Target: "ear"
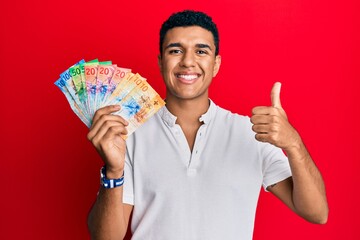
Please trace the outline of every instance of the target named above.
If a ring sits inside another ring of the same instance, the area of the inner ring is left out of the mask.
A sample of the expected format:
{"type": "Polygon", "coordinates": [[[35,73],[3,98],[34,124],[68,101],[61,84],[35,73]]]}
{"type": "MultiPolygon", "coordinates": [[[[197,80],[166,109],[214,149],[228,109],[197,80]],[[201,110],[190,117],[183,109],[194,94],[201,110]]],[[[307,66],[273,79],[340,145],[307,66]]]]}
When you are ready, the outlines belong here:
{"type": "Polygon", "coordinates": [[[217,55],[215,59],[215,63],[213,71],[213,76],[214,78],[217,74],[220,68],[221,62],[221,56],[219,55],[217,55]]]}
{"type": "Polygon", "coordinates": [[[158,56],[158,64],[161,74],[162,72],[162,59],[160,53],[158,56]]]}

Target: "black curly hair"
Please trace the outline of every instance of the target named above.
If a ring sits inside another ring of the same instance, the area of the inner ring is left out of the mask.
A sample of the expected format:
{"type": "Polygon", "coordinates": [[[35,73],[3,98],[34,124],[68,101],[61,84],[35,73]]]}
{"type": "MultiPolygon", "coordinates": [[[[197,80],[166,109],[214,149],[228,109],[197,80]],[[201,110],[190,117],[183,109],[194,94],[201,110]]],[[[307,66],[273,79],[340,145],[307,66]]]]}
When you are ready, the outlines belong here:
{"type": "Polygon", "coordinates": [[[168,30],[176,27],[199,26],[211,32],[214,38],[215,48],[215,56],[219,55],[219,36],[217,27],[215,23],[213,22],[211,17],[206,14],[202,12],[190,10],[183,10],[185,11],[178,12],[171,15],[162,25],[160,31],[160,54],[162,54],[162,47],[165,36],[168,30]]]}

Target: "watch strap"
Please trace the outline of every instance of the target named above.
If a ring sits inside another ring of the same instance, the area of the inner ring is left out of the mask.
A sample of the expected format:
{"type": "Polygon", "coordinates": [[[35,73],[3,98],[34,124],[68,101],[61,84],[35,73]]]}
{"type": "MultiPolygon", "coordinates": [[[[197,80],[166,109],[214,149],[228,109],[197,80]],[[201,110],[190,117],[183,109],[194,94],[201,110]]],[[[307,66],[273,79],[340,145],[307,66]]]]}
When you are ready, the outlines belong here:
{"type": "Polygon", "coordinates": [[[114,188],[122,186],[124,182],[124,173],[123,176],[121,178],[115,179],[107,179],[106,174],[106,168],[104,165],[100,170],[100,184],[105,188],[114,188]]]}

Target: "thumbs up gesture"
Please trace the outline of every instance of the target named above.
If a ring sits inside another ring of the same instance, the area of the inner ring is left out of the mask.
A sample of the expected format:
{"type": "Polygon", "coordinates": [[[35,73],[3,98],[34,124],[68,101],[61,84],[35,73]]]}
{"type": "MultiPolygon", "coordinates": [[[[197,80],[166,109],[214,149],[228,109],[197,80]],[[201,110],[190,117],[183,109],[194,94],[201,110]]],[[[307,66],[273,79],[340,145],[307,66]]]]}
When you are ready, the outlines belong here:
{"type": "Polygon", "coordinates": [[[292,147],[296,147],[301,141],[299,134],[297,132],[288,121],[287,116],[281,104],[280,97],[281,83],[277,82],[273,85],[271,93],[271,100],[272,106],[260,106],[253,108],[252,113],[251,121],[253,124],[252,130],[256,133],[255,137],[258,141],[270,143],[286,151],[291,149],[292,147]]]}

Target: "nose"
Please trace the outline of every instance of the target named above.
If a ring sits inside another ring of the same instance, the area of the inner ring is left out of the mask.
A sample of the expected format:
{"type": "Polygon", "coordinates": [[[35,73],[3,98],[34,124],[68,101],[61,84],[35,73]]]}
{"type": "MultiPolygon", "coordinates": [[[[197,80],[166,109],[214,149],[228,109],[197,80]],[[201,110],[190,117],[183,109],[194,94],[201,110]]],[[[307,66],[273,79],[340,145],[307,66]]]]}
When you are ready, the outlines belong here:
{"type": "Polygon", "coordinates": [[[189,68],[190,67],[194,67],[196,60],[195,62],[195,57],[194,53],[193,53],[189,51],[188,51],[184,53],[181,60],[180,65],[180,66],[189,68]]]}

